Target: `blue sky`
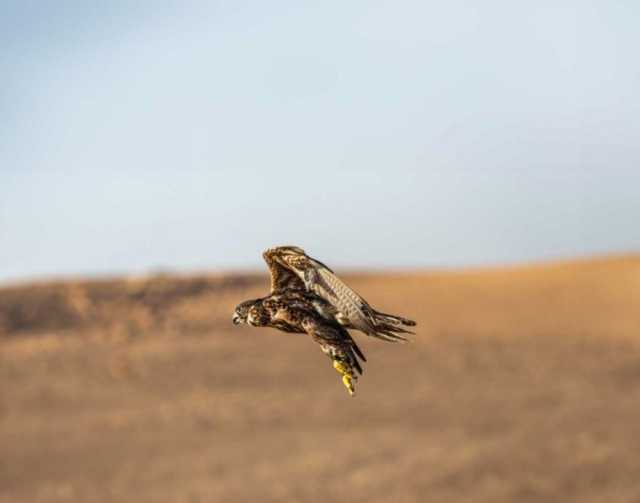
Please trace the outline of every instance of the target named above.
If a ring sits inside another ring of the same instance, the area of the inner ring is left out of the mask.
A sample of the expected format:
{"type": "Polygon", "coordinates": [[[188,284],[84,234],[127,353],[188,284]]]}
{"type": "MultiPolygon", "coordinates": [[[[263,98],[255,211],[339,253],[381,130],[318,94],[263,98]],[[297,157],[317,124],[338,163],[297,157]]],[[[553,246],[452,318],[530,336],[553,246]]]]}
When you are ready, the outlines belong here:
{"type": "Polygon", "coordinates": [[[75,274],[260,267],[260,250],[273,244],[294,243],[337,267],[427,267],[493,264],[640,250],[640,33],[637,29],[640,3],[603,1],[548,2],[174,2],[111,2],[100,7],[83,2],[3,2],[0,14],[0,280],[75,274]]]}

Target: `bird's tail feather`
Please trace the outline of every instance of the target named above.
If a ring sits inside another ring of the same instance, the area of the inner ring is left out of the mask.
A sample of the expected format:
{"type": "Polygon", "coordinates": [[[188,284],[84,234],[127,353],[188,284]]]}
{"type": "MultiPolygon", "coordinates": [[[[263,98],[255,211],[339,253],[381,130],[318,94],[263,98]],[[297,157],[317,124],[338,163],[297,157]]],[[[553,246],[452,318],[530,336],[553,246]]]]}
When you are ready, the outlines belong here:
{"type": "Polygon", "coordinates": [[[415,333],[403,327],[411,327],[416,325],[416,322],[412,320],[398,316],[374,311],[373,319],[374,323],[374,331],[369,334],[389,342],[406,342],[407,338],[403,334],[413,334],[415,333]]]}
{"type": "Polygon", "coordinates": [[[386,330],[375,330],[377,331],[368,333],[368,335],[375,337],[388,342],[398,343],[399,342],[407,342],[407,338],[403,336],[393,332],[386,330]]]}
{"type": "Polygon", "coordinates": [[[416,326],[416,322],[414,321],[400,316],[374,311],[374,316],[376,323],[385,324],[396,327],[409,326],[416,326]]]}

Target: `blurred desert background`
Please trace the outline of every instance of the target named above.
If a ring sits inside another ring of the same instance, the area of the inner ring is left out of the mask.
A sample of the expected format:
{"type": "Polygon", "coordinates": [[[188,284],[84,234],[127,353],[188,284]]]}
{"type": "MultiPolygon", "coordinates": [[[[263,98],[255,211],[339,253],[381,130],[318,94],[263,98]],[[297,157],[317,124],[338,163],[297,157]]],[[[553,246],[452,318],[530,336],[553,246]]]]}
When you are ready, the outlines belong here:
{"type": "Polygon", "coordinates": [[[229,321],[234,306],[241,300],[262,295],[268,287],[267,274],[158,275],[147,277],[23,284],[0,288],[0,435],[2,442],[0,500],[4,502],[95,501],[185,502],[306,501],[438,501],[519,502],[528,501],[627,502],[640,500],[638,466],[640,443],[640,255],[604,258],[498,269],[382,274],[344,274],[349,283],[380,309],[417,317],[418,331],[411,343],[391,345],[362,336],[357,339],[369,359],[354,398],[348,397],[330,363],[308,337],[234,326],[229,321]]]}
{"type": "Polygon", "coordinates": [[[4,0],[0,8],[0,503],[183,502],[187,503],[282,502],[518,502],[640,503],[640,29],[640,1],[535,2],[436,0],[272,2],[4,0]],[[349,397],[327,358],[308,337],[231,325],[232,310],[239,302],[267,294],[270,281],[260,252],[276,245],[297,245],[332,268],[377,309],[419,321],[411,343],[394,345],[354,334],[368,359],[354,399],[349,397]]]}

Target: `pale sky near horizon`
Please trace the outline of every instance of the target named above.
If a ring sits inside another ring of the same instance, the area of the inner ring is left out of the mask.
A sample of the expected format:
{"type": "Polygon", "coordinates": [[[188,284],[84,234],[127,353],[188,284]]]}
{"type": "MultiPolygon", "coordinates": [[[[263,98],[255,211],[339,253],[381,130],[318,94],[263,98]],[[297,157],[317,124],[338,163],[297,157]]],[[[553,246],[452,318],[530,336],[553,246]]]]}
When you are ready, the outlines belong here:
{"type": "Polygon", "coordinates": [[[426,267],[498,264],[640,250],[640,38],[638,1],[553,1],[549,2],[411,2],[135,2],[114,1],[99,7],[85,2],[3,2],[0,15],[0,281],[49,276],[261,267],[260,250],[275,244],[296,244],[335,267],[426,267]]]}

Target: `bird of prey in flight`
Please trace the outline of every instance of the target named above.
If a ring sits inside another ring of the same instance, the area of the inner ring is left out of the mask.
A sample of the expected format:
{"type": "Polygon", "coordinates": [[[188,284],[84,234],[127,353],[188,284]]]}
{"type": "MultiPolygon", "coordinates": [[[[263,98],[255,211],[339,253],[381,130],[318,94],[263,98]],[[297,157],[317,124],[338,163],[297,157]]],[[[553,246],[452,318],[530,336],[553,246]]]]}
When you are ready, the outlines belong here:
{"type": "Polygon", "coordinates": [[[271,291],[268,296],[243,302],[236,307],[232,320],[234,324],[246,323],[258,327],[272,327],[286,332],[307,333],[321,346],[322,351],[332,359],[334,368],[341,374],[343,383],[351,395],[355,393],[354,382],[362,371],[361,362],[367,361],[347,329],[359,330],[367,335],[391,342],[406,341],[404,334],[412,334],[405,327],[416,326],[415,322],[405,318],[380,312],[371,307],[369,303],[337,277],[333,271],[321,262],[307,255],[301,248],[294,246],[281,246],[267,249],[263,255],[271,274],[271,291]]]}

